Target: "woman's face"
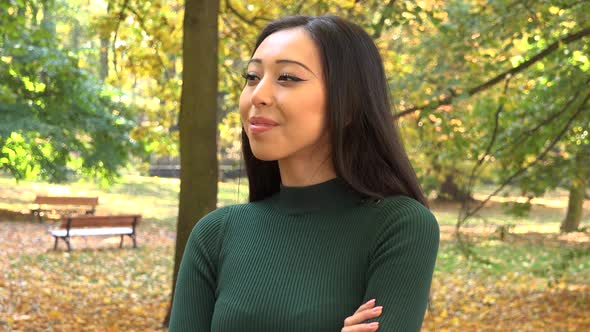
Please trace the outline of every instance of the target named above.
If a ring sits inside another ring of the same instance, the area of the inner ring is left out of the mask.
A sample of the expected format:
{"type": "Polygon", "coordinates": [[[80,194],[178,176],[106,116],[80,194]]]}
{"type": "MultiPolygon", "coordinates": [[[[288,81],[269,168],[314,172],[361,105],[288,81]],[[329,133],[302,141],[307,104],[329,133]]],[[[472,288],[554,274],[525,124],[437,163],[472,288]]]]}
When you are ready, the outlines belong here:
{"type": "Polygon", "coordinates": [[[326,96],[319,50],[303,28],[296,28],[276,32],[270,35],[260,44],[248,65],[246,72],[246,83],[240,98],[240,111],[242,123],[249,140],[252,151],[255,157],[261,160],[307,160],[317,151],[324,151],[329,142],[326,127],[326,96]]]}

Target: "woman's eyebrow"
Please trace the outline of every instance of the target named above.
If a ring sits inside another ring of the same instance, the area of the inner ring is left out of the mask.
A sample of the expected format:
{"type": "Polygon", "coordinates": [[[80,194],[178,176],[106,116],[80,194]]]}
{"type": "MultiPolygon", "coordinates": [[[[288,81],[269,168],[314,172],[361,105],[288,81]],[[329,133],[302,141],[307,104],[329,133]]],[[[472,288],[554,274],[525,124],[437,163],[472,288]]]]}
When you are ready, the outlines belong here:
{"type": "MultiPolygon", "coordinates": [[[[302,63],[294,60],[284,59],[279,59],[274,62],[278,64],[283,63],[290,63],[298,65],[304,68],[317,77],[315,73],[305,65],[302,63]]],[[[249,64],[253,62],[255,63],[262,64],[262,59],[257,58],[253,58],[247,62],[249,64]]]]}

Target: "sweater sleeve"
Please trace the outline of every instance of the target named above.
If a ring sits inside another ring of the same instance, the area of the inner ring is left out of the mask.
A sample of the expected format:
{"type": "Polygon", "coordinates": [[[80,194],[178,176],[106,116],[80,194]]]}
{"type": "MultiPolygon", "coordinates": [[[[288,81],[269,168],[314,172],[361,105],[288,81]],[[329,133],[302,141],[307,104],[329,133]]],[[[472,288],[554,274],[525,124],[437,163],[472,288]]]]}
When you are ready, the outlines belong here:
{"type": "Polygon", "coordinates": [[[190,235],[186,245],[178,274],[169,327],[169,331],[209,331],[215,303],[215,295],[219,252],[223,235],[224,219],[226,212],[226,208],[214,210],[197,222],[190,235]]]}
{"type": "Polygon", "coordinates": [[[377,234],[377,238],[372,251],[365,297],[365,301],[375,297],[377,306],[383,306],[382,316],[369,321],[379,321],[379,331],[419,331],[421,327],[428,301],[431,282],[439,244],[439,226],[433,214],[425,207],[418,202],[410,198],[399,196],[388,201],[386,208],[388,215],[377,234]]]}

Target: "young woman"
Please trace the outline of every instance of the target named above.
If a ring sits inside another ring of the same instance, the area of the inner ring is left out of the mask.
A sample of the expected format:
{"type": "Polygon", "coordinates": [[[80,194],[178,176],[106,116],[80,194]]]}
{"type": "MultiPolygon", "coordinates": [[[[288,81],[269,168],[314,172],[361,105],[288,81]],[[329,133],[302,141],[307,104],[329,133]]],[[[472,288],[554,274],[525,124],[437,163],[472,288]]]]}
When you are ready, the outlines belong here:
{"type": "Polygon", "coordinates": [[[363,29],[338,17],[329,15],[316,17],[294,16],[272,22],[262,31],[244,75],[245,85],[240,100],[240,110],[243,127],[242,143],[250,191],[250,203],[217,209],[198,222],[189,239],[179,273],[169,331],[392,331],[418,331],[423,320],[439,243],[438,223],[426,206],[426,200],[405,152],[392,118],[384,69],[377,48],[363,29]]]}

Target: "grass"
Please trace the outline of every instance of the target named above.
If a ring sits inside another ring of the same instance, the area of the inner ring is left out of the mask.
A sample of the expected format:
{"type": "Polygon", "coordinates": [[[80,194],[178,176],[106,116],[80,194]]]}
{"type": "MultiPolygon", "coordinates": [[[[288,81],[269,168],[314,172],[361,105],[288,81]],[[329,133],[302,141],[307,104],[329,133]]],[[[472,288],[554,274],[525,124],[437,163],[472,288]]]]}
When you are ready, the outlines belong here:
{"type": "MultiPolygon", "coordinates": [[[[16,211],[28,213],[32,202],[37,194],[46,195],[99,196],[99,204],[96,213],[123,213],[131,211],[138,211],[148,220],[154,222],[157,227],[172,231],[175,230],[180,181],[176,179],[136,176],[138,175],[123,175],[118,182],[107,188],[100,188],[95,184],[83,180],[62,184],[50,184],[34,181],[23,181],[17,182],[13,179],[6,176],[0,176],[0,209],[16,211]]],[[[242,179],[238,186],[238,182],[218,183],[218,206],[246,202],[248,194],[247,181],[242,179]]]]}
{"type": "Polygon", "coordinates": [[[466,258],[454,243],[446,242],[441,245],[437,260],[437,271],[444,274],[449,273],[458,274],[466,277],[473,274],[500,277],[507,274],[517,272],[523,276],[545,278],[550,282],[557,278],[563,277],[565,282],[581,283],[590,285],[590,249],[574,247],[553,247],[503,242],[495,240],[490,240],[479,244],[473,248],[478,256],[491,260],[491,264],[487,264],[466,258]]]}

